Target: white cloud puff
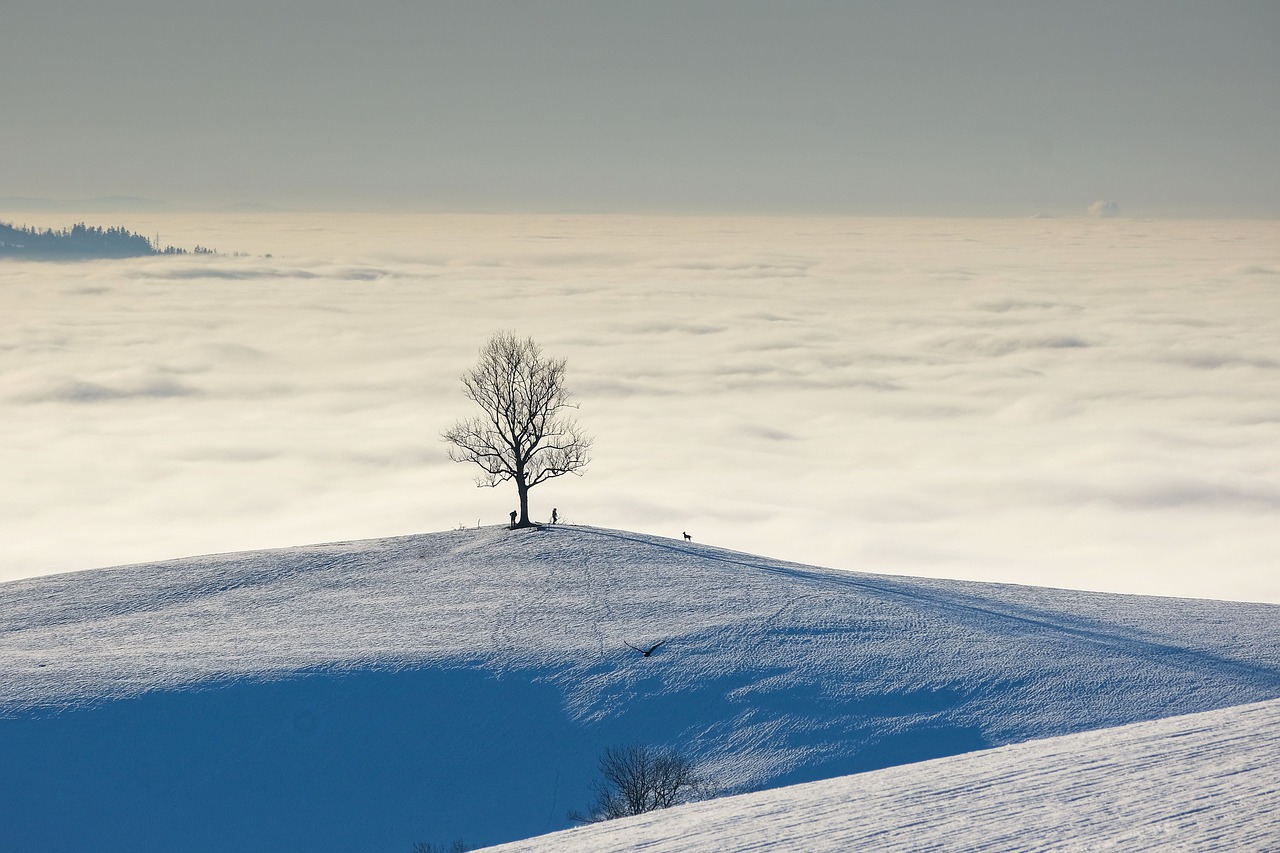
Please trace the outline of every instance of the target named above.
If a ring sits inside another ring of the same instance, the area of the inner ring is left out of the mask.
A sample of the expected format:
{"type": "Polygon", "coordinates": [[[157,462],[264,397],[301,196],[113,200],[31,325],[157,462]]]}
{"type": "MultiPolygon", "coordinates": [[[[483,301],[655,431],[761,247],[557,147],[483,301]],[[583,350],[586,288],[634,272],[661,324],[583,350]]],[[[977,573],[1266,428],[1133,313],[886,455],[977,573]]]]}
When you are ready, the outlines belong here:
{"type": "Polygon", "coordinates": [[[1089,215],[1098,218],[1111,218],[1119,215],[1120,211],[1120,207],[1118,203],[1112,200],[1097,200],[1090,204],[1088,208],[1089,215]]]}

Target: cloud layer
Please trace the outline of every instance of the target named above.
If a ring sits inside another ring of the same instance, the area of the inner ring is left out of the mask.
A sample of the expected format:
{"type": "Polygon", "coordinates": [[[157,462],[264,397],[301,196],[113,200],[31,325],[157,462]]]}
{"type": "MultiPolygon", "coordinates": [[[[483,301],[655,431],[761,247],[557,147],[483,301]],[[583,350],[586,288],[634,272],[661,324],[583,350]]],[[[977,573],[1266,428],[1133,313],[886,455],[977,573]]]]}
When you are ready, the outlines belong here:
{"type": "Polygon", "coordinates": [[[1280,227],[1247,221],[757,219],[384,216],[221,216],[141,220],[128,225],[175,243],[215,245],[252,255],[0,267],[1,540],[0,578],[219,551],[414,532],[505,520],[514,494],[473,488],[470,471],[448,461],[437,435],[469,410],[457,384],[485,337],[500,327],[535,336],[550,353],[566,356],[583,423],[596,437],[595,459],[586,478],[556,480],[534,490],[534,515],[664,533],[787,558],[862,570],[1113,590],[1280,601],[1280,401],[1280,227]]]}

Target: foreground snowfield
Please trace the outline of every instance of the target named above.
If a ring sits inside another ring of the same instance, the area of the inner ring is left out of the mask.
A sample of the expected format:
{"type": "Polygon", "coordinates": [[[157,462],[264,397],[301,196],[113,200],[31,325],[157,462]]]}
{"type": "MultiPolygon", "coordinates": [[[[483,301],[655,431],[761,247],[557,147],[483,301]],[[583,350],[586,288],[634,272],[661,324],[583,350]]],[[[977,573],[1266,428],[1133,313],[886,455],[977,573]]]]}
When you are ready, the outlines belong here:
{"type": "Polygon", "coordinates": [[[592,826],[493,848],[494,853],[563,853],[643,850],[648,852],[729,853],[764,850],[845,853],[849,851],[1026,851],[1030,850],[1209,851],[1280,851],[1280,702],[1275,701],[1048,739],[786,788],[711,801],[592,826]]]}
{"type": "Polygon", "coordinates": [[[1,850],[402,851],[419,841],[495,844],[569,827],[566,812],[587,806],[596,757],[604,747],[633,742],[672,746],[700,761],[728,792],[773,788],[1009,744],[1280,697],[1280,606],[1127,596],[874,575],[811,568],[655,537],[582,526],[523,531],[493,528],[199,558],[18,581],[0,586],[0,754],[1,850]],[[647,659],[626,647],[668,641],[647,659]]]}

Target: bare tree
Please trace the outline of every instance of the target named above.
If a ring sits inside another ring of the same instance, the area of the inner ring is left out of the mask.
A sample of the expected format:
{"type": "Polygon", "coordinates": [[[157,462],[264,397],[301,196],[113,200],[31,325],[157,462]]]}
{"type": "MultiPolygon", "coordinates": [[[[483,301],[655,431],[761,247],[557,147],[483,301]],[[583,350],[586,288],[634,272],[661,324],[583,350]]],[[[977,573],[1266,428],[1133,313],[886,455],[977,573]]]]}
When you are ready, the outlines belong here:
{"type": "Polygon", "coordinates": [[[644,745],[607,748],[599,760],[600,777],[592,784],[597,796],[587,816],[571,811],[569,819],[580,822],[595,822],[639,814],[708,798],[713,795],[713,788],[690,761],[672,751],[655,749],[644,745]]]}
{"type": "Polygon", "coordinates": [[[546,358],[531,337],[520,339],[510,332],[500,331],[481,348],[479,363],[462,377],[464,394],[482,408],[483,415],[458,422],[441,437],[450,444],[449,455],[453,461],[476,463],[483,471],[476,481],[479,487],[493,487],[510,480],[516,483],[519,501],[519,527],[531,527],[528,511],[528,490],[540,483],[565,474],[579,474],[588,462],[592,439],[583,432],[567,411],[576,408],[564,386],[566,359],[546,358]]]}

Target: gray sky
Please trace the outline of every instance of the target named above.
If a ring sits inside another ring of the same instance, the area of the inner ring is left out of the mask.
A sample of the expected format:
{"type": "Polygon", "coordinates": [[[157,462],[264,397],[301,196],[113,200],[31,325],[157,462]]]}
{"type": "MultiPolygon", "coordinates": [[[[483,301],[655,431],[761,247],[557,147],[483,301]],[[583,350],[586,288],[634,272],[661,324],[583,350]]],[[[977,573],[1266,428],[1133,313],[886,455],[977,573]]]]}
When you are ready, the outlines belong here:
{"type": "Polygon", "coordinates": [[[436,209],[786,211],[873,213],[984,213],[1079,212],[1094,198],[1114,198],[1129,212],[1280,213],[1280,171],[1274,167],[1280,128],[1280,4],[1273,2],[870,3],[740,2],[529,3],[294,0],[115,0],[7,0],[0,29],[1,196],[76,198],[130,194],[195,205],[251,202],[296,206],[436,209]]]}

